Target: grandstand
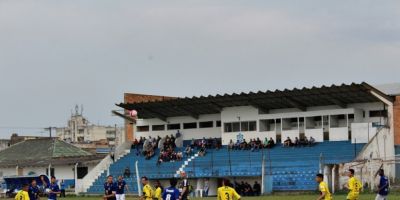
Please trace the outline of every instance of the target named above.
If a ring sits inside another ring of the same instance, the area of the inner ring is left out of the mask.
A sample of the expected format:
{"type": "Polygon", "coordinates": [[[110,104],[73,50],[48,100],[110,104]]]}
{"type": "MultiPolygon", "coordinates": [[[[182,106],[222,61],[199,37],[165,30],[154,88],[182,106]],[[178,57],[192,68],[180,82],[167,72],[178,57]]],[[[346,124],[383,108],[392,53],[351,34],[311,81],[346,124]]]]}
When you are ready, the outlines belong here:
{"type": "MultiPolygon", "coordinates": [[[[125,94],[125,102],[117,105],[125,109],[124,113],[113,112],[126,120],[126,136],[128,144],[135,138],[174,135],[179,131],[179,136],[176,141],[177,146],[175,151],[184,151],[186,144],[192,144],[192,140],[201,140],[205,138],[218,138],[223,145],[221,149],[207,148],[205,156],[201,156],[196,152],[191,156],[180,161],[166,162],[157,165],[159,149],[155,151],[156,156],[148,159],[137,154],[136,149],[129,149],[115,162],[99,171],[96,180],[81,191],[89,193],[103,193],[102,185],[107,174],[120,175],[127,166],[135,173],[135,162],[138,161],[139,175],[145,175],[152,179],[167,179],[184,171],[188,174],[195,189],[202,189],[205,178],[209,179],[211,195],[215,194],[215,189],[221,177],[228,177],[236,181],[257,181],[262,183],[264,193],[275,191],[306,191],[315,190],[314,176],[318,171],[323,173],[332,191],[341,190],[343,180],[340,175],[347,167],[354,167],[363,181],[374,187],[374,178],[369,171],[384,167],[391,180],[396,177],[396,163],[388,160],[395,160],[395,148],[400,134],[395,127],[398,119],[397,112],[399,98],[384,93],[366,83],[356,84],[327,86],[278,91],[280,90],[252,93],[228,94],[203,97],[179,98],[132,94],[125,94]],[[272,138],[276,143],[275,147],[256,150],[229,150],[227,146],[231,142],[255,139],[272,138]],[[307,138],[314,138],[316,143],[312,145],[283,147],[282,143],[288,137],[292,139],[298,138],[303,141],[307,138]],[[138,112],[138,118],[131,118],[125,114],[134,109],[138,112]]],[[[125,178],[133,194],[138,192],[137,176],[133,172],[131,178],[125,178]]]]}

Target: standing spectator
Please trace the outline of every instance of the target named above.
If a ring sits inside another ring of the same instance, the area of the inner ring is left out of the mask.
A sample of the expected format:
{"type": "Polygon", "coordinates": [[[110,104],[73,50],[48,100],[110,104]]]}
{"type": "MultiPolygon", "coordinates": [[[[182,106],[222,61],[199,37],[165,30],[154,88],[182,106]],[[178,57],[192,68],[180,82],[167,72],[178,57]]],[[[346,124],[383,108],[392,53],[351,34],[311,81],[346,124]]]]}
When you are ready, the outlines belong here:
{"type": "Polygon", "coordinates": [[[232,139],[231,139],[228,145],[228,150],[232,150],[234,148],[234,144],[232,139]]]}
{"type": "Polygon", "coordinates": [[[113,163],[115,162],[115,156],[113,152],[110,152],[110,157],[113,163]]]}
{"type": "Polygon", "coordinates": [[[377,192],[376,200],[386,200],[389,192],[389,183],[388,179],[384,174],[384,170],[382,169],[380,169],[379,172],[380,179],[377,192]]]}
{"type": "Polygon", "coordinates": [[[204,182],[204,186],[203,190],[205,198],[206,197],[208,197],[209,187],[209,179],[205,179],[204,182]]]}
{"type": "Polygon", "coordinates": [[[253,191],[255,196],[260,196],[261,192],[261,186],[256,180],[253,186],[253,191]]]}
{"type": "Polygon", "coordinates": [[[192,139],[190,145],[192,149],[195,147],[195,141],[193,137],[192,139]]]}
{"type": "Polygon", "coordinates": [[[65,198],[66,197],[65,190],[65,183],[63,178],[60,183],[60,188],[61,190],[60,197],[64,197],[65,198]]]}

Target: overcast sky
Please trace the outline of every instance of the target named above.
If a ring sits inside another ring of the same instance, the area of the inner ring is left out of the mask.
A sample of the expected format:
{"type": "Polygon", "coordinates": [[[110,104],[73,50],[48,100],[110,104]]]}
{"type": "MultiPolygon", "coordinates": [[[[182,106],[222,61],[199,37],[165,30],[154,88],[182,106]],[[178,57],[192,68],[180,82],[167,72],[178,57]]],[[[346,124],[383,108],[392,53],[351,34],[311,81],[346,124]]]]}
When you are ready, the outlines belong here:
{"type": "Polygon", "coordinates": [[[113,104],[123,101],[123,92],[130,92],[175,96],[187,96],[312,86],[366,81],[375,84],[400,82],[400,1],[349,0],[321,1],[270,1],[264,0],[222,1],[212,0],[152,1],[66,0],[32,1],[0,0],[0,138],[8,138],[11,132],[43,135],[42,126],[64,126],[75,104],[84,104],[84,113],[91,122],[109,125],[124,123],[118,118],[111,115],[110,111],[118,108],[113,104]]]}

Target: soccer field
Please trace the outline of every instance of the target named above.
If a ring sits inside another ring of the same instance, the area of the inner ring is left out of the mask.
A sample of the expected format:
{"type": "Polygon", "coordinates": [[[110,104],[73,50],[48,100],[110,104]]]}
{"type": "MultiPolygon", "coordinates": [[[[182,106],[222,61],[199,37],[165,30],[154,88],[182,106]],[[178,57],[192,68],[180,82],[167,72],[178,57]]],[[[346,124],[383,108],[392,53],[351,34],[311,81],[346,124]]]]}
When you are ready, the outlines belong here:
{"type": "MultiPolygon", "coordinates": [[[[255,199],[266,200],[312,200],[317,198],[317,195],[274,195],[272,196],[249,197],[243,197],[244,200],[248,199],[257,200],[255,199]]],[[[99,196],[97,197],[75,197],[59,198],[59,200],[81,200],[79,199],[88,200],[101,200],[103,199],[99,196]]],[[[375,195],[373,194],[362,194],[359,200],[371,200],[375,199],[375,195]]],[[[391,200],[400,200],[400,196],[398,194],[396,195],[390,195],[389,198],[391,200]]],[[[190,199],[197,200],[201,200],[199,199],[206,200],[214,200],[217,198],[215,197],[210,197],[206,198],[192,198],[190,199]]],[[[347,196],[343,195],[335,195],[334,198],[335,199],[345,200],[347,196]]],[[[128,197],[127,200],[137,200],[140,198],[136,197],[128,197]]],[[[46,199],[48,198],[43,198],[46,199]]]]}

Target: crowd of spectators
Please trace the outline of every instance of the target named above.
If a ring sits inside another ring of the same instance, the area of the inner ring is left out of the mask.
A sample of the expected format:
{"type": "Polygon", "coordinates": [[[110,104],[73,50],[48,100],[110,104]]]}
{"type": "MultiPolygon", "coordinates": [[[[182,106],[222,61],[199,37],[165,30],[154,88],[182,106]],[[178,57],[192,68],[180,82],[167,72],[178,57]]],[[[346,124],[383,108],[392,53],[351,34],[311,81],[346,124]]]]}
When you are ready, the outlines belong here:
{"type": "Polygon", "coordinates": [[[265,148],[273,148],[271,147],[275,146],[275,140],[274,142],[273,138],[267,139],[269,138],[265,138],[264,142],[259,139],[261,138],[257,138],[255,139],[250,139],[249,143],[248,141],[247,143],[246,139],[241,140],[243,141],[237,140],[236,143],[231,140],[230,141],[228,145],[228,149],[231,150],[247,150],[256,151],[265,148]]]}
{"type": "Polygon", "coordinates": [[[299,137],[295,137],[294,142],[289,136],[283,143],[283,147],[300,147],[311,146],[315,144],[315,140],[311,135],[309,139],[306,136],[302,139],[297,138],[299,137]]]}
{"type": "Polygon", "coordinates": [[[252,186],[247,182],[241,181],[240,183],[235,181],[234,183],[234,187],[237,192],[242,196],[260,196],[261,194],[261,186],[256,180],[255,182],[253,186],[252,186]]]}

